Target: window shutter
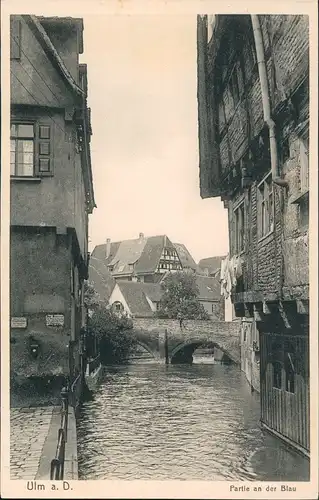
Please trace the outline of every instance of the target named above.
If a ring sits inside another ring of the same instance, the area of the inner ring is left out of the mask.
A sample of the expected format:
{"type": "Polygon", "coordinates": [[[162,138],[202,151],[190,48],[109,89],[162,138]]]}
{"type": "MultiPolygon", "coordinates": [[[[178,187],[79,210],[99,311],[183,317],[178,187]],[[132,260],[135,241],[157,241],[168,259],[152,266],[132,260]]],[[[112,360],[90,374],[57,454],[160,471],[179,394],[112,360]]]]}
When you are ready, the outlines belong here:
{"type": "Polygon", "coordinates": [[[49,125],[44,125],[40,124],[38,130],[38,137],[37,166],[37,174],[40,176],[49,176],[53,175],[52,152],[52,127],[49,125]]]}
{"type": "Polygon", "coordinates": [[[16,16],[11,16],[10,19],[10,58],[12,59],[19,60],[21,56],[21,23],[19,19],[18,20],[16,16]]]}

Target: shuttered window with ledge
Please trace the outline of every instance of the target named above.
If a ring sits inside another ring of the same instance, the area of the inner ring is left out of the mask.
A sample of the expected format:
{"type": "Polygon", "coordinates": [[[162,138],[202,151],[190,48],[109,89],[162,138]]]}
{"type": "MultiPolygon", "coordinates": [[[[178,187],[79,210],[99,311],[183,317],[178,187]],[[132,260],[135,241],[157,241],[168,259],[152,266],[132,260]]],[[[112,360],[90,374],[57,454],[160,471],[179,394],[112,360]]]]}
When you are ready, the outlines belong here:
{"type": "Polygon", "coordinates": [[[50,125],[45,125],[34,122],[17,122],[11,124],[10,141],[10,173],[12,178],[39,178],[45,176],[53,176],[52,149],[51,145],[52,139],[52,133],[50,125]]]}
{"type": "Polygon", "coordinates": [[[270,172],[258,185],[258,235],[259,239],[263,238],[272,232],[274,228],[274,208],[273,193],[272,176],[270,172]]]}

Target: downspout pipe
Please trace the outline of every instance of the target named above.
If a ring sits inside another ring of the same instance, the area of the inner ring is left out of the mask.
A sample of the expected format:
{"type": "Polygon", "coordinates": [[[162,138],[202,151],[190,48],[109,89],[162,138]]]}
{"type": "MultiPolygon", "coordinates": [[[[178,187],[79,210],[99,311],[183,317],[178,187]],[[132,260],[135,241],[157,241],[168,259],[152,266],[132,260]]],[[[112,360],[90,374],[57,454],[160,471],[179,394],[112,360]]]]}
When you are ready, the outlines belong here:
{"type": "Polygon", "coordinates": [[[267,72],[265,60],[265,56],[262,36],[260,24],[258,15],[251,15],[251,19],[255,44],[261,90],[263,109],[264,120],[269,130],[270,153],[271,159],[272,182],[280,186],[288,188],[288,182],[281,178],[279,172],[278,152],[277,147],[275,124],[271,116],[270,96],[268,82],[267,72]]]}

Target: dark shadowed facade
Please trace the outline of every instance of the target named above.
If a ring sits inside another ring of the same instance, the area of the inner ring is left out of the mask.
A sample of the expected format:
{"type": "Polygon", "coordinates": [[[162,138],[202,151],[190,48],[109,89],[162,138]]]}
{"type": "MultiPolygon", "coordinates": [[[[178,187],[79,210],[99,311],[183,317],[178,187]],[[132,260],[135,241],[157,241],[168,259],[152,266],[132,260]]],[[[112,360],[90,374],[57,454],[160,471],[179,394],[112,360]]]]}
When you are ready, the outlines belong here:
{"type": "Polygon", "coordinates": [[[279,15],[223,15],[215,17],[211,38],[208,39],[207,16],[198,16],[198,91],[200,159],[200,189],[202,198],[220,196],[228,210],[230,257],[238,256],[241,262],[241,275],[231,293],[237,317],[255,318],[259,339],[254,341],[254,347],[260,354],[261,421],[265,427],[306,454],[309,454],[309,325],[308,224],[309,190],[308,174],[309,88],[309,40],[307,16],[279,15]]]}
{"type": "Polygon", "coordinates": [[[88,276],[88,216],[95,206],[93,189],[90,154],[90,140],[91,134],[90,111],[87,107],[87,66],[79,63],[79,56],[83,51],[83,23],[81,19],[65,18],[46,18],[25,15],[11,17],[11,298],[11,377],[63,375],[70,377],[70,383],[78,376],[80,368],[80,328],[86,324],[86,313],[83,302],[83,282],[88,276]]]}

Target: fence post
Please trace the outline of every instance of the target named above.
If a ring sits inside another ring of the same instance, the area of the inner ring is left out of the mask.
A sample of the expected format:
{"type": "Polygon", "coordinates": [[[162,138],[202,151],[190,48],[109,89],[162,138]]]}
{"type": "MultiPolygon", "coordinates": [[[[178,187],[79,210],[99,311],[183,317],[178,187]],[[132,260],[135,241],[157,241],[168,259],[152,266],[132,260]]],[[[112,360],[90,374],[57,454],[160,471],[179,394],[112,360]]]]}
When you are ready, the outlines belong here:
{"type": "Polygon", "coordinates": [[[63,387],[61,391],[62,409],[61,428],[63,428],[64,433],[65,437],[65,441],[67,441],[67,437],[68,419],[68,406],[69,400],[68,402],[69,396],[68,391],[66,387],[63,387]]]}

